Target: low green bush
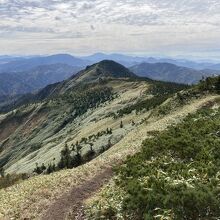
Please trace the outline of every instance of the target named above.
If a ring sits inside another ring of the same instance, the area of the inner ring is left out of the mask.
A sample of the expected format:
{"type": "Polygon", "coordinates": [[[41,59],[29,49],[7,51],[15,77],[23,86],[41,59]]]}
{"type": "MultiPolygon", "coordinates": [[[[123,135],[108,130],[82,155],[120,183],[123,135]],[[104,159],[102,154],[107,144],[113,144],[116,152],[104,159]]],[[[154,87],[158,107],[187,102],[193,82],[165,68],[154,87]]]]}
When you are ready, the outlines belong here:
{"type": "Polygon", "coordinates": [[[142,150],[137,154],[128,158],[125,164],[115,169],[118,176],[116,184],[127,193],[123,200],[123,207],[124,213],[130,213],[133,217],[135,213],[136,219],[166,219],[185,220],[220,219],[220,110],[210,110],[204,109],[193,115],[189,115],[182,123],[177,126],[173,126],[151,139],[144,141],[142,150]]]}

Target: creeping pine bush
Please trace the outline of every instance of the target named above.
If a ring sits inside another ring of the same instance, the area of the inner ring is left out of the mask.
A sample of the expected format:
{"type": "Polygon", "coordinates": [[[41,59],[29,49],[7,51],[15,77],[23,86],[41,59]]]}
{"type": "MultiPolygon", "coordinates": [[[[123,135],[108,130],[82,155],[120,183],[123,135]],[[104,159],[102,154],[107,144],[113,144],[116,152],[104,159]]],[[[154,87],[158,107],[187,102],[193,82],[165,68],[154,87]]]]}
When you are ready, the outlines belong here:
{"type": "Polygon", "coordinates": [[[119,177],[115,183],[126,192],[123,201],[123,209],[125,213],[130,213],[132,217],[135,212],[136,219],[166,219],[185,220],[220,219],[220,110],[212,110],[204,109],[193,115],[189,115],[179,126],[174,126],[150,139],[144,141],[141,152],[128,158],[125,164],[115,169],[119,177]]]}

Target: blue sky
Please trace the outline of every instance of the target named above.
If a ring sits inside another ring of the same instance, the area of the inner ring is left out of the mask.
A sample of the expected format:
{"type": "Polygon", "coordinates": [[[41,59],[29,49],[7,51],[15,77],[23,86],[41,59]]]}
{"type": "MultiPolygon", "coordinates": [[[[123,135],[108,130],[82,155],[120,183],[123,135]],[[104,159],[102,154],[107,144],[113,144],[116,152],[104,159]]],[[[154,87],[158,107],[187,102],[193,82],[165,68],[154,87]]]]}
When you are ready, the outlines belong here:
{"type": "Polygon", "coordinates": [[[75,54],[88,54],[96,52],[119,52],[131,54],[146,54],[176,56],[178,55],[211,58],[220,58],[220,0],[122,0],[81,0],[0,0],[0,54],[48,54],[64,52],[75,54]]]}

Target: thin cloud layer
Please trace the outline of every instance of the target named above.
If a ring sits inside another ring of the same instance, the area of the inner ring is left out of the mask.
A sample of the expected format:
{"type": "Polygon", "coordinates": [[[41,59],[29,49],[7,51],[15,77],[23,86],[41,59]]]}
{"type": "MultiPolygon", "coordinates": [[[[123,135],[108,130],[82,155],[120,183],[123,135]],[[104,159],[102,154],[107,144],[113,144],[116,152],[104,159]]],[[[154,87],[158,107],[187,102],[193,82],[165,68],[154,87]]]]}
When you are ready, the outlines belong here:
{"type": "Polygon", "coordinates": [[[83,1],[71,0],[0,0],[0,43],[1,53],[50,53],[62,51],[77,53],[89,53],[97,51],[101,51],[112,52],[116,51],[132,53],[156,53],[161,54],[166,53],[189,53],[194,52],[202,55],[209,53],[211,47],[216,50],[220,48],[219,40],[220,34],[220,2],[217,0],[112,0],[83,0],[83,1]]]}

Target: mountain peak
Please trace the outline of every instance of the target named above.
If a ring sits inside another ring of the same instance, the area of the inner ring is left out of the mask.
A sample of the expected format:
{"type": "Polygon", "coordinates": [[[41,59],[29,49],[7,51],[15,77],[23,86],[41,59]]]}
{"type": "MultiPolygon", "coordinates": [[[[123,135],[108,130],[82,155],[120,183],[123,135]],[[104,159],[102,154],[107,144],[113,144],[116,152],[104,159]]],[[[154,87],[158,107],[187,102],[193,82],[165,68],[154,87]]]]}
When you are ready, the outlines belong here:
{"type": "Polygon", "coordinates": [[[92,81],[102,77],[105,78],[133,78],[137,76],[128,69],[122,65],[114,61],[110,60],[102,60],[100,62],[87,67],[84,71],[82,71],[77,75],[77,79],[81,81],[82,79],[87,81],[92,80],[92,81]]]}
{"type": "Polygon", "coordinates": [[[103,60],[91,66],[93,70],[95,70],[97,74],[102,76],[105,77],[111,77],[120,78],[135,77],[135,74],[134,74],[128,69],[122,65],[114,61],[110,60],[103,60]]]}

